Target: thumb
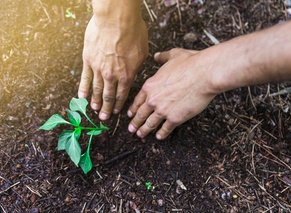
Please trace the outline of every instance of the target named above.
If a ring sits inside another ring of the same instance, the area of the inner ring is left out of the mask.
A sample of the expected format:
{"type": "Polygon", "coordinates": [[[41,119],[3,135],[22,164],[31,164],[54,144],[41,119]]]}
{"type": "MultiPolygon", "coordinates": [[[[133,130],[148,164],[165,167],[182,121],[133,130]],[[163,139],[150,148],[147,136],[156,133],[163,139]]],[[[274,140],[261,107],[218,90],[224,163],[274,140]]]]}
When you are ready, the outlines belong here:
{"type": "Polygon", "coordinates": [[[163,52],[159,52],[155,53],[154,57],[155,61],[159,62],[157,63],[161,63],[163,64],[172,59],[186,52],[193,52],[193,51],[180,48],[174,48],[168,51],[163,52]]]}

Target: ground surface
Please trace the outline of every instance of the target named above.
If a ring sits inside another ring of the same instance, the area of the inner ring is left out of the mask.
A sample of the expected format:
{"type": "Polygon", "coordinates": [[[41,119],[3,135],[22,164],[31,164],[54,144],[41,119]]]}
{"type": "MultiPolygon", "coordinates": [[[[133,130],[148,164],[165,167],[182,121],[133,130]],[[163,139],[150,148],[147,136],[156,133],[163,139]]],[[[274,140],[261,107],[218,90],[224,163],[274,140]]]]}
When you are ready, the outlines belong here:
{"type": "MultiPolygon", "coordinates": [[[[177,128],[166,141],[159,142],[151,134],[144,142],[127,131],[129,120],[126,115],[126,110],[144,81],[156,72],[159,66],[152,59],[153,52],[179,47],[194,49],[203,49],[214,44],[203,32],[204,28],[221,42],[245,34],[283,22],[289,17],[283,0],[257,1],[206,0],[203,4],[196,4],[200,1],[179,1],[179,5],[166,6],[162,1],[145,1],[142,6],[144,16],[149,28],[150,48],[151,55],[142,67],[125,108],[119,116],[113,116],[106,124],[111,130],[95,139],[92,146],[92,152],[94,168],[88,175],[84,175],[69,159],[65,152],[57,152],[57,141],[63,127],[50,132],[37,130],[50,115],[57,113],[64,114],[71,98],[76,96],[82,65],[81,56],[84,30],[91,15],[91,9],[89,0],[70,1],[66,0],[39,0],[11,1],[0,1],[0,42],[1,48],[0,83],[0,212],[200,212],[291,212],[291,127],[290,94],[270,97],[270,94],[286,88],[290,83],[263,85],[235,90],[218,96],[203,113],[177,128]],[[66,17],[66,9],[75,14],[76,19],[66,17]],[[151,190],[146,189],[145,182],[150,182],[155,188],[151,190]],[[183,189],[177,184],[177,180],[181,181],[188,190],[183,189]]],[[[89,114],[98,123],[97,116],[90,109],[89,114]]],[[[85,135],[81,141],[87,143],[85,135]]]]}

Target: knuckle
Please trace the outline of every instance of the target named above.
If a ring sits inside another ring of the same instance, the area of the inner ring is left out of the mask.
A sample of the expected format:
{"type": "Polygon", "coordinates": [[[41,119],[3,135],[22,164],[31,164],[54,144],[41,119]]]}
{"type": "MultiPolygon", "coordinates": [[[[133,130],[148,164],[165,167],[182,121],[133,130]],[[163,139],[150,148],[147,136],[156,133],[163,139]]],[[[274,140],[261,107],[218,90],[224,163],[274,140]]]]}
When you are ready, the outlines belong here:
{"type": "Polygon", "coordinates": [[[171,127],[173,127],[177,126],[180,122],[178,117],[174,116],[168,116],[167,119],[168,122],[171,127]]]}
{"type": "Polygon", "coordinates": [[[91,82],[92,78],[92,74],[87,72],[83,72],[81,76],[81,81],[86,82],[91,82]]]}
{"type": "Polygon", "coordinates": [[[124,97],[119,95],[117,96],[116,97],[116,101],[123,101],[124,99],[124,97]]]}
{"type": "Polygon", "coordinates": [[[106,94],[103,98],[104,101],[108,103],[111,103],[115,101],[115,98],[111,96],[107,95],[106,94]]]}
{"type": "Polygon", "coordinates": [[[146,81],[143,85],[141,89],[143,91],[146,93],[147,93],[151,90],[152,84],[152,78],[147,79],[146,81]]]}
{"type": "Polygon", "coordinates": [[[103,92],[103,88],[101,86],[95,85],[91,88],[93,89],[93,93],[95,93],[99,94],[103,92]]]}
{"type": "Polygon", "coordinates": [[[148,128],[153,129],[155,128],[155,126],[151,121],[147,120],[146,123],[145,123],[148,128]]]}
{"type": "Polygon", "coordinates": [[[99,63],[95,62],[92,62],[91,65],[90,65],[92,70],[95,71],[99,70],[99,63]]]}
{"type": "Polygon", "coordinates": [[[171,130],[165,127],[163,127],[160,129],[164,132],[163,133],[167,135],[171,133],[171,130]]]}
{"type": "Polygon", "coordinates": [[[113,82],[114,78],[115,78],[114,74],[110,71],[108,71],[104,73],[103,77],[106,81],[113,82]]]}
{"type": "MultiPolygon", "coordinates": [[[[146,105],[152,108],[155,108],[157,105],[158,100],[156,98],[152,97],[148,97],[148,98],[145,103],[146,103],[146,105]]],[[[159,109],[158,111],[160,111],[159,109]]]]}
{"type": "Polygon", "coordinates": [[[131,84],[132,79],[130,77],[126,76],[123,76],[119,78],[119,84],[126,86],[129,86],[130,82],[131,84]]]}
{"type": "Polygon", "coordinates": [[[156,110],[155,108],[155,113],[156,117],[160,119],[164,119],[166,116],[166,112],[165,114],[166,111],[165,110],[161,108],[157,108],[156,110]]]}
{"type": "Polygon", "coordinates": [[[138,111],[136,115],[139,120],[145,120],[145,116],[141,113],[139,112],[138,111]]]}

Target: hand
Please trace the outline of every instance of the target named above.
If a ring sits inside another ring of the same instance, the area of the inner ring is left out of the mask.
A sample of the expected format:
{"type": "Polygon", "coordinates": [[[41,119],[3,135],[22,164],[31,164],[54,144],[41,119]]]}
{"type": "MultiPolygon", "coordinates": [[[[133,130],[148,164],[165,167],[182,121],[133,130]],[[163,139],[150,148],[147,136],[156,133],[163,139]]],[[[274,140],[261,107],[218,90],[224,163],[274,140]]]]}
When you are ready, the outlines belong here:
{"type": "Polygon", "coordinates": [[[154,76],[148,79],[144,84],[140,92],[138,93],[128,111],[128,116],[133,118],[129,125],[129,132],[137,132],[137,135],[142,138],[158,127],[163,122],[164,122],[156,134],[157,139],[164,139],[179,125],[201,112],[215,96],[216,94],[212,92],[209,79],[210,75],[205,69],[208,65],[202,63],[203,58],[199,58],[200,52],[181,49],[172,49],[171,51],[159,53],[155,55],[155,60],[161,63],[165,63],[154,76]]]}
{"type": "Polygon", "coordinates": [[[99,117],[100,119],[105,120],[109,118],[112,111],[116,114],[120,112],[127,98],[133,81],[136,75],[137,70],[148,55],[148,44],[147,29],[143,20],[134,20],[133,23],[129,22],[122,24],[108,21],[108,17],[106,20],[100,20],[94,15],[88,24],[85,34],[83,54],[83,68],[79,87],[78,96],[86,98],[89,94],[91,83],[93,88],[91,100],[91,108],[95,110],[100,110],[99,117]]]}

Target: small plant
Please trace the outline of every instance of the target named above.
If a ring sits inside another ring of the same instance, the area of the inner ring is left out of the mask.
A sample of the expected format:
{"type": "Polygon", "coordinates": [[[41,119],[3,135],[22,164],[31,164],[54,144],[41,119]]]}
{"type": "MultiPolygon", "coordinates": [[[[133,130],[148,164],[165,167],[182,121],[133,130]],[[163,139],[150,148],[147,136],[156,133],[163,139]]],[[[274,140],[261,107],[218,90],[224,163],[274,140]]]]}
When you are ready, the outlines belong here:
{"type": "Polygon", "coordinates": [[[152,184],[151,182],[145,182],[145,187],[146,185],[147,190],[154,190],[155,188],[152,184]]]}
{"type": "Polygon", "coordinates": [[[109,130],[101,122],[99,127],[88,117],[86,113],[86,108],[89,102],[84,98],[73,98],[70,102],[70,109],[67,110],[68,119],[69,121],[65,120],[61,115],[57,114],[52,115],[39,129],[44,130],[51,130],[61,124],[67,124],[72,126],[75,128],[72,130],[64,130],[60,135],[58,141],[58,150],[65,150],[71,159],[77,167],[80,166],[86,175],[92,168],[92,162],[90,156],[90,149],[92,137],[101,134],[103,130],[109,130]],[[81,149],[80,145],[78,141],[80,137],[83,130],[87,130],[87,133],[90,137],[87,148],[85,153],[81,154],[81,149]],[[81,122],[81,116],[78,112],[84,115],[89,122],[94,126],[92,127],[86,127],[80,126],[81,122]]]}
{"type": "Polygon", "coordinates": [[[65,17],[68,18],[76,19],[76,15],[73,13],[68,9],[66,9],[65,13],[66,11],[65,17]]]}

